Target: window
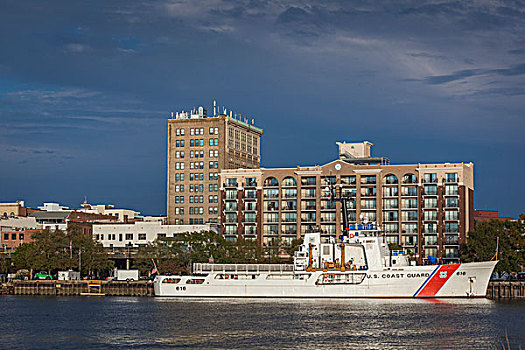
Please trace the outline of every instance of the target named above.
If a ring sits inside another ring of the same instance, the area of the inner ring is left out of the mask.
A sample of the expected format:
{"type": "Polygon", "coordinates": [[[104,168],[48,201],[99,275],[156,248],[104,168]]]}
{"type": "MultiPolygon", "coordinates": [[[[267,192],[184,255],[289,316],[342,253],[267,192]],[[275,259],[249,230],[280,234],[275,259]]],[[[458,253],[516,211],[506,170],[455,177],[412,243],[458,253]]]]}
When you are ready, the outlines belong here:
{"type": "Polygon", "coordinates": [[[302,177],[301,180],[301,185],[304,186],[315,186],[316,184],[316,177],[302,177]]]}
{"type": "Polygon", "coordinates": [[[225,222],[228,223],[236,223],[237,221],[237,213],[227,213],[225,216],[225,222]]]}
{"type": "Polygon", "coordinates": [[[376,187],[364,187],[362,188],[361,189],[361,196],[376,196],[376,187]]]}
{"type": "Polygon", "coordinates": [[[384,224],[384,229],[386,233],[395,233],[397,234],[399,230],[399,225],[396,223],[387,223],[389,224],[384,224]]]}
{"type": "Polygon", "coordinates": [[[139,233],[138,236],[138,240],[146,240],[146,233],[139,233]]]}
{"type": "Polygon", "coordinates": [[[264,186],[267,187],[274,187],[279,186],[279,184],[276,178],[274,177],[269,177],[264,180],[264,186]]]}
{"type": "Polygon", "coordinates": [[[19,236],[19,240],[23,241],[24,239],[24,233],[20,233],[19,236]]]}
{"type": "Polygon", "coordinates": [[[225,234],[234,235],[232,234],[237,234],[237,227],[234,225],[226,225],[225,228],[225,234]]]}
{"type": "Polygon", "coordinates": [[[413,208],[417,208],[417,199],[403,199],[403,208],[409,208],[409,209],[413,208]]]}
{"type": "Polygon", "coordinates": [[[418,219],[418,212],[416,211],[406,211],[402,213],[403,217],[403,221],[417,221],[418,219]]]}
{"type": "Polygon", "coordinates": [[[447,208],[457,208],[458,206],[458,198],[454,197],[452,198],[447,198],[446,197],[445,202],[446,200],[445,205],[447,208]]]}
{"type": "Polygon", "coordinates": [[[398,177],[392,174],[389,174],[385,176],[384,179],[385,184],[397,184],[398,182],[398,177]]]}
{"type": "Polygon", "coordinates": [[[218,138],[217,138],[215,139],[214,140],[214,146],[218,146],[218,138]]]}
{"type": "Polygon", "coordinates": [[[403,183],[408,184],[413,184],[417,183],[417,176],[414,174],[405,174],[403,178],[403,183]]]}
{"type": "MultiPolygon", "coordinates": [[[[297,190],[295,189],[284,189],[283,192],[284,198],[296,198],[297,196],[297,190]]],[[[315,189],[312,189],[314,194],[315,196],[315,189]]],[[[309,192],[310,194],[313,192],[309,192]]]]}
{"type": "Polygon", "coordinates": [[[374,175],[364,175],[366,176],[361,176],[361,183],[364,184],[375,184],[376,182],[376,176],[374,175]]]}
{"type": "MultiPolygon", "coordinates": [[[[285,213],[281,214],[283,215],[282,220],[283,218],[283,222],[296,222],[297,220],[297,213],[287,212],[289,213],[285,213]]],[[[311,214],[313,214],[312,212],[311,214]]]]}
{"type": "Polygon", "coordinates": [[[383,193],[385,197],[394,197],[398,196],[398,187],[386,187],[384,188],[383,189],[383,193]]]}
{"type": "Polygon", "coordinates": [[[131,233],[126,233],[125,235],[125,239],[128,240],[133,240],[133,234],[131,233]]]}
{"type": "Polygon", "coordinates": [[[424,183],[437,183],[437,174],[435,173],[425,173],[424,176],[424,183]]]}
{"type": "Polygon", "coordinates": [[[374,199],[369,199],[365,200],[362,200],[361,203],[361,208],[364,209],[376,209],[376,200],[374,199]]]}
{"type": "Polygon", "coordinates": [[[457,195],[459,194],[458,189],[458,185],[446,185],[445,188],[445,195],[457,195]]]}
{"type": "Polygon", "coordinates": [[[433,223],[425,223],[424,226],[424,233],[437,233],[437,224],[433,223]]]}
{"type": "Polygon", "coordinates": [[[398,212],[396,211],[389,212],[391,211],[387,212],[384,212],[384,221],[398,221],[398,212]]]}
{"type": "Polygon", "coordinates": [[[446,182],[450,183],[454,183],[458,182],[458,174],[456,173],[446,173],[446,182]]]}
{"type": "Polygon", "coordinates": [[[322,184],[325,185],[334,185],[336,182],[336,177],[334,176],[324,176],[322,179],[322,184]]]}
{"type": "Polygon", "coordinates": [[[226,199],[237,199],[237,190],[227,190],[226,193],[226,199]]]}
{"type": "Polygon", "coordinates": [[[445,232],[448,233],[455,233],[459,232],[458,222],[453,222],[451,223],[445,223],[445,232]]]}
{"type": "Polygon", "coordinates": [[[244,222],[251,223],[256,222],[256,213],[245,213],[244,216],[244,222]]]}
{"type": "Polygon", "coordinates": [[[425,198],[424,201],[424,208],[437,208],[437,198],[425,198]]]}
{"type": "Polygon", "coordinates": [[[425,256],[429,257],[433,257],[437,256],[437,248],[431,248],[425,247],[425,256]]]}
{"type": "Polygon", "coordinates": [[[342,184],[351,185],[355,185],[356,183],[356,176],[342,176],[341,178],[341,182],[342,184]]]}
{"type": "Polygon", "coordinates": [[[445,211],[445,220],[458,220],[458,211],[456,210],[449,210],[445,211]]]}
{"type": "Polygon", "coordinates": [[[194,128],[191,128],[190,131],[190,135],[193,135],[191,136],[195,135],[194,130],[194,128]]]}
{"type": "Polygon", "coordinates": [[[427,221],[437,221],[437,211],[425,211],[424,214],[424,220],[427,221]]]}
{"type": "Polygon", "coordinates": [[[417,196],[417,187],[415,186],[403,186],[402,189],[402,195],[405,196],[417,196]]]}
{"type": "Polygon", "coordinates": [[[424,188],[424,194],[427,195],[437,195],[437,186],[435,185],[425,185],[424,188]]]}

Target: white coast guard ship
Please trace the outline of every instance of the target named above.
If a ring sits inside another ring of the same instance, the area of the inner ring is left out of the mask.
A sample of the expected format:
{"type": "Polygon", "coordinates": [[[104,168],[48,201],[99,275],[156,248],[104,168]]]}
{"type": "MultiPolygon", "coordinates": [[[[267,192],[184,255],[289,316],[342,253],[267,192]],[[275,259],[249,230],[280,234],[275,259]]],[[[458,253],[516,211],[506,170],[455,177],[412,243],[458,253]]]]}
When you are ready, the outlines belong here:
{"type": "Polygon", "coordinates": [[[349,225],[339,242],[332,241],[327,243],[322,243],[320,233],[307,233],[304,237],[304,242],[294,256],[294,263],[285,265],[273,264],[194,264],[192,276],[156,276],[154,283],[155,296],[192,297],[249,297],[302,298],[347,298],[370,297],[384,298],[403,297],[428,298],[459,297],[485,297],[489,280],[497,261],[454,264],[414,266],[410,264],[408,257],[401,252],[390,251],[387,243],[378,226],[378,224],[349,225]]]}

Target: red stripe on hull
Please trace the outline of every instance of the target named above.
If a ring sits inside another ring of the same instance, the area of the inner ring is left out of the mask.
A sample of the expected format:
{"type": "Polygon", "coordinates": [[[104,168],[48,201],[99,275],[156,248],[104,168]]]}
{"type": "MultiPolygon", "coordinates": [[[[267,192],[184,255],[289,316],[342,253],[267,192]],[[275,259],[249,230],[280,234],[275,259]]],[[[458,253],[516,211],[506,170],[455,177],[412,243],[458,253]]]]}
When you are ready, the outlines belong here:
{"type": "Polygon", "coordinates": [[[443,286],[452,276],[455,272],[460,266],[462,264],[452,264],[448,265],[442,265],[439,269],[418,294],[417,297],[428,297],[435,296],[443,286]]]}

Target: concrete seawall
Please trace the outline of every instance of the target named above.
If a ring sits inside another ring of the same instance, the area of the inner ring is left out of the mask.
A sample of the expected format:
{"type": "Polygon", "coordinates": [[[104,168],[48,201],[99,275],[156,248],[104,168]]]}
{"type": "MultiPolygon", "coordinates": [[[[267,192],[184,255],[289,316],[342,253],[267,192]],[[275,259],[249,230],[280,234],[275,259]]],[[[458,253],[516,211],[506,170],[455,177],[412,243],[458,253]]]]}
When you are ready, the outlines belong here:
{"type": "Polygon", "coordinates": [[[16,295],[52,295],[61,296],[84,295],[128,296],[153,296],[153,282],[149,281],[132,281],[128,282],[124,281],[16,281],[11,283],[7,284],[6,289],[7,294],[16,295]]]}
{"type": "MultiPolygon", "coordinates": [[[[16,281],[10,283],[4,284],[0,290],[0,294],[23,295],[44,295],[67,296],[81,295],[106,296],[154,296],[153,285],[153,281],[134,281],[130,282],[122,281],[16,281]]],[[[487,291],[487,298],[492,299],[510,299],[525,298],[525,282],[493,282],[489,283],[487,291]]]]}
{"type": "Polygon", "coordinates": [[[490,281],[487,290],[487,298],[492,299],[510,299],[525,298],[525,282],[521,282],[515,281],[511,282],[501,281],[503,282],[490,281]]]}

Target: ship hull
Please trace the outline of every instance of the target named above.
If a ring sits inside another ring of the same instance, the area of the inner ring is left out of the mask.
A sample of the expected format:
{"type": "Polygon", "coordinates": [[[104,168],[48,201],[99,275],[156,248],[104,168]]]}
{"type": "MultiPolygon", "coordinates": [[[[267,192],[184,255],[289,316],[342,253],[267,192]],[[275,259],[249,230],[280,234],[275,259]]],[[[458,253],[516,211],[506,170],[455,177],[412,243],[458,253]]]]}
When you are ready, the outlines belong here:
{"type": "Polygon", "coordinates": [[[210,273],[204,276],[157,276],[154,285],[155,295],[165,297],[211,297],[254,298],[258,297],[271,298],[392,298],[400,297],[407,298],[440,298],[485,297],[489,279],[497,262],[480,262],[445,265],[411,266],[373,271],[321,271],[281,274],[264,273],[254,274],[232,274],[210,273]]]}

